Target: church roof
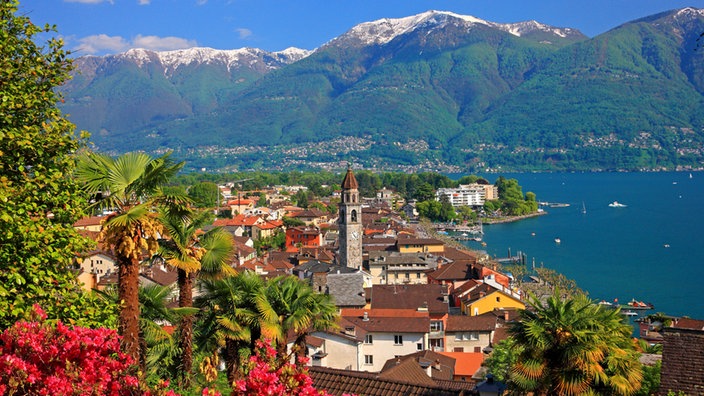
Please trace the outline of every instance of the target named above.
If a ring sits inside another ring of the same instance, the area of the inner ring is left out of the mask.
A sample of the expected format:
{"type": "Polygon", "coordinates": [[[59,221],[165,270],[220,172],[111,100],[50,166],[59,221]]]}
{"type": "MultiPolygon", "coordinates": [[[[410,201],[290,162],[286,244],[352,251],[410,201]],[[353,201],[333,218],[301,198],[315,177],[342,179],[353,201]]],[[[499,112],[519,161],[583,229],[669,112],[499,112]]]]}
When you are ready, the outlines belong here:
{"type": "Polygon", "coordinates": [[[359,186],[357,181],[353,173],[351,168],[348,168],[347,172],[342,182],[341,186],[343,190],[358,189],[359,186]]]}

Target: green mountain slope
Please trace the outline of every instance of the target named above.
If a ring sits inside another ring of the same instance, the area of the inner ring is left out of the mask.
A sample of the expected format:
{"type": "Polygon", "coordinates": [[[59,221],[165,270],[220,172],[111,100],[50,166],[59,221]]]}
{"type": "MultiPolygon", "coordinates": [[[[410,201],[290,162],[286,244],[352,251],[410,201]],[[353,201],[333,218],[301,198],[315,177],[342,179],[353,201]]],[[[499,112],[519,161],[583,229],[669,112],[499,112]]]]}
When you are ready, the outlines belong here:
{"type": "Polygon", "coordinates": [[[101,150],[114,151],[174,149],[196,167],[221,168],[332,167],[344,160],[358,162],[367,167],[456,171],[495,170],[672,169],[678,167],[699,168],[704,162],[704,51],[697,48],[699,35],[704,31],[704,11],[684,8],[627,23],[590,40],[572,29],[558,29],[532,22],[503,25],[442,12],[430,12],[411,17],[360,24],[307,56],[274,62],[259,53],[257,67],[245,67],[242,61],[177,61],[162,54],[128,60],[117,57],[109,62],[85,58],[81,74],[67,88],[66,110],[80,129],[89,129],[101,150]]]}

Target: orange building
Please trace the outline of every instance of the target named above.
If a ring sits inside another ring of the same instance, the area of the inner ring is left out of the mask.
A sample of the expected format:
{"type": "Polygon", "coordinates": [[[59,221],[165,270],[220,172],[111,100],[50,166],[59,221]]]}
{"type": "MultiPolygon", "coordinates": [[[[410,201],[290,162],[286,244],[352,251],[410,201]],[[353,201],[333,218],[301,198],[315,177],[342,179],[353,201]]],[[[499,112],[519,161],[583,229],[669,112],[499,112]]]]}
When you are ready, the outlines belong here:
{"type": "Polygon", "coordinates": [[[286,229],[286,252],[297,252],[300,247],[317,247],[323,245],[323,235],[319,229],[315,227],[298,226],[286,229]]]}

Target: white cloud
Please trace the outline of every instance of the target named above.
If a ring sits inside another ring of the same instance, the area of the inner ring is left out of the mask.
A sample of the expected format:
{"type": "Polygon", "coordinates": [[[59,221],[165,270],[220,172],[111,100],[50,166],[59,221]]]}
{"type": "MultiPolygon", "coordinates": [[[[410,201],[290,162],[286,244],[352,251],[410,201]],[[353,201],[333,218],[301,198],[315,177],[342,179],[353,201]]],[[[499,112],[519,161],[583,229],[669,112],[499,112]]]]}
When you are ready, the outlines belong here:
{"type": "Polygon", "coordinates": [[[103,34],[95,35],[85,37],[78,40],[79,44],[74,47],[73,51],[77,52],[78,55],[83,55],[107,52],[121,52],[129,49],[130,45],[126,40],[118,36],[110,36],[103,34]]]}
{"type": "Polygon", "coordinates": [[[103,34],[84,37],[77,40],[79,44],[73,47],[72,50],[78,56],[94,54],[100,54],[124,52],[132,48],[142,48],[157,51],[173,50],[193,47],[197,45],[196,41],[175,37],[168,37],[146,36],[139,35],[131,40],[118,36],[110,36],[103,34]]]}
{"type": "Polygon", "coordinates": [[[238,28],[234,30],[238,33],[240,39],[245,39],[251,36],[252,35],[252,31],[250,29],[244,28],[238,28]]]}
{"type": "Polygon", "coordinates": [[[133,39],[132,43],[134,47],[148,49],[157,51],[172,50],[187,48],[193,47],[197,45],[196,41],[170,36],[172,37],[145,36],[139,35],[133,39]]]}
{"type": "Polygon", "coordinates": [[[151,2],[151,0],[138,0],[138,4],[141,5],[149,5],[151,2]]]}

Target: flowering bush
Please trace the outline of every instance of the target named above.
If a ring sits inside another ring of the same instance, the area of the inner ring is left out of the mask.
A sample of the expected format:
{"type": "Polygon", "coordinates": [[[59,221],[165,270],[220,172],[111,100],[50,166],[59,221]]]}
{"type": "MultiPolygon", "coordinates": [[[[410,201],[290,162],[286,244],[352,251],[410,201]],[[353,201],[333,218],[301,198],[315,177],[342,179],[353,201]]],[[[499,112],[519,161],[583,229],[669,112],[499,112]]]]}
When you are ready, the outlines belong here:
{"type": "Polygon", "coordinates": [[[326,392],[316,390],[312,384],[312,380],[305,367],[308,358],[299,357],[298,366],[287,362],[281,362],[276,359],[276,350],[268,343],[257,341],[257,347],[255,353],[244,368],[246,375],[244,379],[236,381],[233,387],[233,396],[252,396],[275,395],[306,396],[332,396],[326,392]]]}
{"type": "Polygon", "coordinates": [[[20,321],[0,334],[0,395],[118,395],[148,393],[140,391],[140,384],[133,372],[133,366],[130,357],[120,352],[119,338],[116,331],[104,328],[92,329],[77,327],[69,327],[60,322],[53,326],[45,322],[46,314],[35,304],[33,322],[20,321]]]}

